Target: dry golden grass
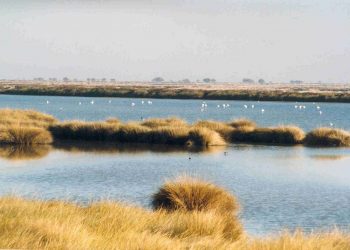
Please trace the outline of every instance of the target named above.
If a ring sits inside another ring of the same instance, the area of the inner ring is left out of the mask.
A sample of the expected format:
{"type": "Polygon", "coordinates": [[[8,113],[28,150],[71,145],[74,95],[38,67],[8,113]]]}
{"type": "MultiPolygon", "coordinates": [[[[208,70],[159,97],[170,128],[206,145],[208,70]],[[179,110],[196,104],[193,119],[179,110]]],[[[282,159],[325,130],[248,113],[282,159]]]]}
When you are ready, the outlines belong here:
{"type": "Polygon", "coordinates": [[[174,117],[169,117],[171,118],[162,119],[156,118],[148,119],[140,124],[143,126],[145,126],[150,128],[169,127],[187,127],[188,125],[184,120],[174,117]]]}
{"type": "Polygon", "coordinates": [[[322,128],[318,128],[308,133],[305,138],[304,143],[305,145],[310,146],[350,146],[350,133],[346,131],[340,129],[322,128]]]}
{"type": "Polygon", "coordinates": [[[254,128],[256,127],[256,123],[248,119],[244,118],[239,118],[241,119],[238,119],[228,123],[228,125],[236,129],[249,128],[254,128]]]}
{"type": "Polygon", "coordinates": [[[188,143],[189,145],[204,146],[204,147],[209,146],[222,146],[226,145],[226,141],[224,140],[220,134],[215,131],[209,129],[204,127],[195,127],[189,131],[189,138],[188,143]]]}
{"type": "Polygon", "coordinates": [[[20,126],[43,127],[47,127],[52,124],[56,123],[57,121],[53,116],[49,115],[39,112],[31,110],[27,110],[5,109],[0,109],[0,126],[14,126],[12,125],[20,126]]]}
{"type": "Polygon", "coordinates": [[[0,128],[0,144],[19,145],[24,145],[28,146],[29,145],[44,144],[48,144],[52,143],[52,137],[51,135],[46,129],[37,127],[32,127],[12,125],[13,126],[9,126],[0,128]]]}
{"type": "Polygon", "coordinates": [[[299,128],[295,126],[284,126],[268,128],[257,128],[255,123],[246,119],[239,119],[229,123],[213,121],[200,121],[192,125],[187,124],[185,121],[177,118],[155,119],[150,119],[143,122],[122,123],[119,119],[111,118],[103,122],[85,122],[79,121],[59,122],[51,116],[34,111],[2,109],[0,112],[0,143],[13,144],[25,144],[23,145],[50,143],[52,140],[50,133],[57,140],[72,140],[120,143],[130,143],[163,144],[184,146],[185,145],[192,145],[204,147],[224,145],[227,143],[250,143],[284,145],[295,145],[303,143],[308,146],[350,146],[350,133],[342,130],[322,128],[309,132],[306,138],[304,132],[299,128]]]}
{"type": "Polygon", "coordinates": [[[168,211],[182,210],[183,211],[208,211],[212,210],[217,211],[222,214],[229,214],[234,215],[238,209],[238,204],[234,196],[225,190],[210,183],[185,176],[186,177],[180,177],[176,180],[167,182],[153,195],[152,202],[154,209],[164,209],[168,211]]]}
{"type": "Polygon", "coordinates": [[[181,210],[170,212],[163,210],[157,210],[153,212],[119,203],[113,202],[94,203],[87,206],[80,206],[60,201],[30,201],[17,198],[7,197],[0,199],[0,248],[17,249],[125,249],[135,250],[142,249],[148,250],[167,249],[183,250],[188,249],[215,249],[224,250],[229,249],[248,250],[350,250],[350,235],[335,231],[330,233],[316,233],[308,235],[298,232],[294,234],[287,233],[265,238],[252,238],[242,233],[241,229],[235,218],[220,214],[212,210],[208,211],[197,211],[187,212],[181,210]]]}
{"type": "Polygon", "coordinates": [[[71,122],[66,122],[54,124],[49,127],[50,132],[52,133],[55,139],[66,140],[77,140],[98,141],[109,141],[115,139],[113,135],[119,127],[119,125],[114,123],[109,122],[91,122],[73,121],[69,121],[71,122]]]}
{"type": "Polygon", "coordinates": [[[248,126],[246,127],[236,129],[232,132],[231,137],[232,142],[257,143],[264,144],[287,145],[294,145],[301,144],[305,136],[303,130],[295,126],[284,126],[272,128],[253,128],[248,126]]]}
{"type": "Polygon", "coordinates": [[[229,141],[230,139],[231,134],[233,130],[233,128],[227,124],[223,122],[213,121],[210,120],[206,121],[199,121],[193,125],[196,127],[202,128],[202,127],[215,131],[221,135],[226,141],[229,141]]]}

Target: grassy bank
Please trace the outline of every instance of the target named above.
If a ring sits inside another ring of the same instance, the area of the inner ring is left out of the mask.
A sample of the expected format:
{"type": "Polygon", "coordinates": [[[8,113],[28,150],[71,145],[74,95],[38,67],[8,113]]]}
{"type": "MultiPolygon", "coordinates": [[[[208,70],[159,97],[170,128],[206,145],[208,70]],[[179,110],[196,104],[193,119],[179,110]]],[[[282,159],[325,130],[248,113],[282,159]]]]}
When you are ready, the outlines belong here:
{"type": "Polygon", "coordinates": [[[350,249],[350,236],[339,232],[306,234],[299,232],[293,234],[287,233],[265,238],[253,238],[245,233],[237,217],[238,205],[234,196],[225,190],[210,183],[189,178],[181,178],[174,181],[169,181],[156,192],[152,199],[153,211],[116,202],[104,202],[92,203],[87,206],[81,206],[61,201],[35,201],[9,197],[0,199],[0,248],[37,249],[197,249],[242,249],[263,250],[336,249],[350,249]]]}
{"type": "Polygon", "coordinates": [[[159,98],[184,99],[232,100],[288,101],[313,102],[339,102],[350,103],[350,88],[347,86],[333,84],[321,84],[317,85],[313,84],[306,85],[280,84],[261,85],[251,84],[247,85],[241,84],[214,84],[210,85],[206,84],[161,84],[139,83],[94,84],[81,82],[79,83],[64,83],[60,82],[50,83],[39,83],[27,81],[0,82],[0,94],[25,95],[81,96],[92,97],[120,97],[143,98],[159,98]]]}
{"type": "Polygon", "coordinates": [[[200,121],[194,124],[188,124],[184,121],[177,118],[159,119],[151,119],[140,122],[132,122],[124,123],[117,119],[109,119],[105,121],[97,122],[70,121],[66,122],[60,122],[50,116],[33,111],[17,110],[6,110],[0,110],[0,144],[13,145],[42,145],[56,143],[62,141],[86,141],[103,143],[126,144],[132,143],[147,144],[174,145],[188,147],[198,147],[223,146],[229,143],[241,143],[275,145],[295,145],[316,146],[350,146],[350,133],[339,129],[327,128],[319,128],[305,134],[303,130],[295,126],[263,127],[259,127],[253,122],[245,119],[241,119],[229,122],[207,121],[200,121]]]}

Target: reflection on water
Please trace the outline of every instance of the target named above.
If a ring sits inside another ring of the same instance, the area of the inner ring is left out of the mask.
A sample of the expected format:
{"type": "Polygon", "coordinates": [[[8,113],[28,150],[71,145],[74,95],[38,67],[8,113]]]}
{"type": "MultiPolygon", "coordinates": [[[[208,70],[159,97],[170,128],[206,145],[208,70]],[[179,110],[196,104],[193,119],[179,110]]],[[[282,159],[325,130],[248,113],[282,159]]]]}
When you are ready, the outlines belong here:
{"type": "Polygon", "coordinates": [[[27,146],[21,145],[13,145],[15,146],[7,145],[2,145],[0,148],[0,157],[9,160],[15,161],[24,160],[39,159],[44,157],[47,156],[51,148],[51,146],[45,145],[27,146]]]}
{"type": "Polygon", "coordinates": [[[125,154],[140,154],[148,152],[159,153],[182,153],[186,152],[191,153],[199,153],[203,154],[210,153],[224,152],[227,146],[203,147],[191,147],[167,145],[131,144],[117,144],[86,142],[60,142],[53,145],[54,146],[42,145],[29,146],[15,145],[4,145],[0,147],[0,157],[9,160],[31,160],[43,158],[52,150],[59,150],[71,153],[84,153],[107,154],[116,154],[120,153],[125,154]]]}

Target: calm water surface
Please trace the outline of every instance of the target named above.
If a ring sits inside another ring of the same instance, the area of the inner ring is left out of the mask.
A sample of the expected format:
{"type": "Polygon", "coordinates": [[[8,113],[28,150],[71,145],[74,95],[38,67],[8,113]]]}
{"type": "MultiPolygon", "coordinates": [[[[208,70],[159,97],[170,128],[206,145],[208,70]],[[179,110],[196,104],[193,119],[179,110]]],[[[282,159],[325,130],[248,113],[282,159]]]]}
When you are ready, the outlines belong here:
{"type": "MultiPolygon", "coordinates": [[[[325,229],[331,229],[335,226],[350,231],[350,149],[321,149],[300,147],[246,146],[240,145],[227,148],[217,148],[211,152],[187,152],[182,150],[150,148],[103,149],[69,148],[63,147],[59,149],[37,148],[24,157],[22,151],[9,148],[0,148],[0,195],[12,194],[45,199],[65,199],[83,203],[104,198],[131,202],[149,208],[151,194],[167,179],[183,174],[198,176],[223,186],[235,194],[242,205],[240,216],[248,233],[261,235],[276,232],[285,229],[301,228],[307,231],[325,229]]],[[[248,117],[265,126],[283,124],[296,124],[307,130],[319,126],[332,124],[350,130],[350,119],[349,104],[328,104],[263,102],[207,101],[208,107],[201,111],[202,101],[196,100],[149,100],[153,102],[149,105],[146,98],[143,105],[140,99],[59,97],[5,96],[0,96],[0,107],[34,109],[49,113],[62,120],[72,119],[101,120],[111,116],[126,120],[140,120],[140,118],[178,116],[192,122],[201,119],[228,120],[239,117],[248,117]],[[229,108],[223,108],[221,104],[230,104],[229,108]],[[307,107],[300,110],[299,105],[307,107]],[[130,103],[136,103],[133,108],[130,103]]]]}
{"type": "Polygon", "coordinates": [[[101,98],[67,97],[23,96],[0,95],[0,108],[34,109],[51,114],[62,120],[80,119],[83,120],[101,120],[111,117],[117,117],[125,121],[130,120],[139,120],[142,118],[178,116],[190,122],[194,122],[201,119],[210,119],[226,121],[236,118],[246,117],[252,119],[262,126],[273,126],[283,124],[295,124],[306,130],[310,130],[316,127],[323,126],[333,126],[350,130],[350,104],[328,103],[315,103],[271,102],[227,101],[206,101],[207,107],[202,108],[203,101],[199,100],[142,99],[120,98],[101,98]],[[231,105],[226,108],[221,107],[225,104],[231,105]],[[149,100],[153,104],[148,104],[149,100]],[[131,106],[133,102],[136,106],[131,106]]]}

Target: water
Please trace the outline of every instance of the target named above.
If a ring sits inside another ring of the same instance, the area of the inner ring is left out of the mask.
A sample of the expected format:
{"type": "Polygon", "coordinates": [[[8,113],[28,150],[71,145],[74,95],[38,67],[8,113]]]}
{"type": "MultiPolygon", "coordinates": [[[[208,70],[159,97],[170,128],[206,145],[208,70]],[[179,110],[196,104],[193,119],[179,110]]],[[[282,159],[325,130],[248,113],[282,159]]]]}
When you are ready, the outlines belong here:
{"type": "Polygon", "coordinates": [[[274,126],[284,124],[295,124],[306,130],[310,130],[317,127],[324,126],[332,126],[350,130],[350,104],[332,103],[305,103],[283,102],[229,101],[206,101],[208,107],[202,110],[202,100],[180,100],[158,99],[144,99],[144,104],[142,104],[142,99],[126,98],[96,98],[74,97],[18,96],[4,95],[0,95],[0,108],[34,109],[51,114],[59,119],[64,120],[78,119],[85,120],[103,120],[110,117],[117,117],[124,121],[133,120],[139,120],[142,118],[178,116],[190,122],[194,122],[201,119],[209,119],[225,121],[244,117],[252,119],[262,126],[274,126]],[[229,108],[223,108],[222,104],[229,104],[229,108]],[[306,106],[300,110],[299,106],[306,106]],[[148,104],[149,100],[153,104],[148,104]],[[135,106],[131,105],[135,102],[135,106]],[[220,104],[220,108],[216,107],[220,104]],[[243,107],[247,104],[247,108],[243,107]],[[264,108],[264,112],[260,111],[264,108]]]}
{"type": "MultiPolygon", "coordinates": [[[[111,148],[107,146],[85,145],[74,146],[44,147],[32,149],[28,152],[22,149],[0,147],[0,195],[12,194],[43,199],[62,199],[85,203],[92,200],[107,199],[126,201],[149,208],[151,195],[167,179],[183,174],[195,175],[223,186],[237,196],[241,205],[240,217],[248,233],[256,235],[265,235],[287,229],[292,230],[299,228],[308,231],[325,229],[330,230],[335,226],[341,229],[350,230],[350,148],[319,148],[233,145],[227,148],[215,148],[208,152],[189,152],[179,148],[130,146],[121,148],[111,148]]],[[[153,104],[141,103],[141,99],[58,97],[0,96],[0,107],[35,109],[52,114],[62,120],[71,119],[98,120],[113,116],[126,120],[138,120],[142,117],[158,117],[179,116],[191,122],[202,119],[229,120],[236,117],[249,117],[263,126],[293,123],[307,130],[332,122],[335,126],[350,129],[349,104],[329,104],[261,102],[213,101],[206,101],[208,108],[201,113],[202,100],[151,100],[153,104]],[[229,108],[216,107],[225,103],[231,104],[229,108]],[[299,105],[305,105],[307,109],[299,109],[299,105]],[[317,105],[324,114],[319,115],[317,105]],[[293,106],[298,104],[298,110],[293,106]],[[246,109],[243,105],[251,107],[246,109]],[[252,103],[256,108],[251,108],[252,103]],[[131,107],[133,101],[135,106],[131,107]],[[261,113],[263,107],[265,112],[261,113]]]]}

